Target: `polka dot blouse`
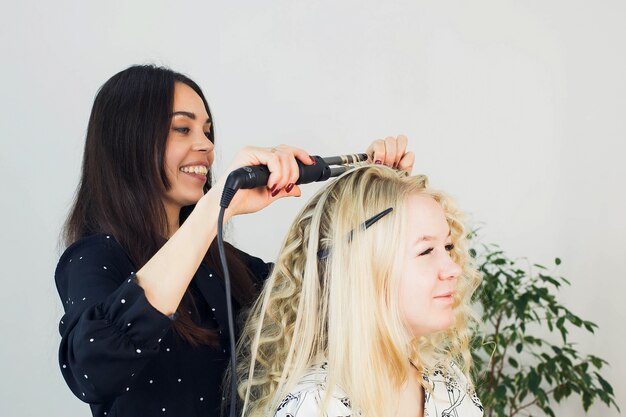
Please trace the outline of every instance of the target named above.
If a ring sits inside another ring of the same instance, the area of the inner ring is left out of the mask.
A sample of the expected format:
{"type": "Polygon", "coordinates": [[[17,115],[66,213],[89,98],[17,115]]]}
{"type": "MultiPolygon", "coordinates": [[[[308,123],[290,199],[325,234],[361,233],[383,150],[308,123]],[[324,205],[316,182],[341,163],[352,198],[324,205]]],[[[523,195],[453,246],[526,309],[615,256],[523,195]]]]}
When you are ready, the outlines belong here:
{"type": "MultiPolygon", "coordinates": [[[[205,328],[221,330],[221,350],[205,345],[194,347],[183,342],[173,332],[171,318],[164,315],[150,305],[135,278],[135,267],[115,239],[107,235],[94,235],[80,240],[69,246],[60,259],[55,274],[56,284],[65,312],[58,327],[61,337],[59,360],[62,374],[72,392],[80,399],[90,405],[93,416],[103,417],[142,416],[218,416],[221,399],[221,379],[228,363],[227,319],[223,281],[215,272],[201,264],[189,287],[197,309],[192,315],[196,323],[205,328]]],[[[271,265],[238,251],[258,280],[263,280],[268,275],[271,265]]]]}

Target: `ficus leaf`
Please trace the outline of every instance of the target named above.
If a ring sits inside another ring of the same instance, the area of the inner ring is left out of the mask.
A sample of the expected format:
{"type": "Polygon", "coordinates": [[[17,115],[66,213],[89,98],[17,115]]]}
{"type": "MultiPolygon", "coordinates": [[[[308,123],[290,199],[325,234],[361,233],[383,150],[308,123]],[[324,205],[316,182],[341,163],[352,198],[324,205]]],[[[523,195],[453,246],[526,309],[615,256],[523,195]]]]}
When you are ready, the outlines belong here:
{"type": "Polygon", "coordinates": [[[536,370],[531,370],[528,375],[528,384],[530,391],[536,394],[541,380],[539,376],[535,371],[536,370]]]}

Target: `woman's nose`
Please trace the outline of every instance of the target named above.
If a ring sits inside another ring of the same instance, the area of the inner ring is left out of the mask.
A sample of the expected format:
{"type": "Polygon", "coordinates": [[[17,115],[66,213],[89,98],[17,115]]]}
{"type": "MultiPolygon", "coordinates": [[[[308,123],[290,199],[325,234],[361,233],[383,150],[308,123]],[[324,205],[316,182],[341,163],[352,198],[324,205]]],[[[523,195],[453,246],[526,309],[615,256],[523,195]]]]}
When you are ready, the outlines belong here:
{"type": "Polygon", "coordinates": [[[460,276],[462,272],[462,268],[452,259],[448,257],[446,264],[441,268],[440,273],[440,279],[455,279],[460,276]]]}
{"type": "Polygon", "coordinates": [[[193,150],[203,152],[210,152],[214,150],[214,145],[207,137],[204,133],[203,133],[196,135],[194,139],[193,150]]]}

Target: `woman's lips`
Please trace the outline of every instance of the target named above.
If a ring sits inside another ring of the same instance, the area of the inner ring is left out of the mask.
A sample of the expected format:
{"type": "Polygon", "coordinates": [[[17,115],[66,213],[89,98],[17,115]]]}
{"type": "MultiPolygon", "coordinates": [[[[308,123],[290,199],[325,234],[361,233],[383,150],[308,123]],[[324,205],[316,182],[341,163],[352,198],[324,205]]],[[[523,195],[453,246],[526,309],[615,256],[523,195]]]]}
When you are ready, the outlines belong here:
{"type": "Polygon", "coordinates": [[[202,184],[206,183],[207,179],[207,178],[205,175],[193,173],[185,172],[182,173],[193,178],[197,181],[204,183],[202,184]]]}
{"type": "Polygon", "coordinates": [[[449,293],[445,293],[438,296],[432,297],[436,300],[453,303],[452,302],[454,301],[454,293],[452,292],[447,292],[449,293]]]}

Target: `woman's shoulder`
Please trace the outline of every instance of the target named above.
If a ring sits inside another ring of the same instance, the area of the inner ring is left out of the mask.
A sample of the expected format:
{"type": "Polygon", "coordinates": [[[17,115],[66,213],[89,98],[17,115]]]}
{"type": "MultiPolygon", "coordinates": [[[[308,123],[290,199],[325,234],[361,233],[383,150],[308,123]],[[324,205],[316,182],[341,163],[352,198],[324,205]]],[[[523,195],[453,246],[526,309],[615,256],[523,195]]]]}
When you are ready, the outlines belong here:
{"type": "Polygon", "coordinates": [[[125,253],[120,245],[112,235],[101,233],[83,237],[70,244],[64,251],[59,260],[59,263],[67,261],[76,255],[81,256],[82,253],[89,252],[103,252],[112,255],[125,256],[125,253]]]}
{"type": "Polygon", "coordinates": [[[444,364],[442,363],[438,364],[435,368],[424,374],[425,381],[449,382],[454,381],[465,386],[469,386],[470,382],[459,366],[453,361],[444,364]]]}
{"type": "Polygon", "coordinates": [[[476,393],[472,384],[456,363],[452,362],[440,365],[424,375],[424,380],[430,388],[426,391],[425,404],[425,415],[432,417],[437,417],[445,415],[454,415],[453,411],[456,411],[460,415],[471,417],[478,417],[483,415],[483,407],[476,393]]]}
{"type": "Polygon", "coordinates": [[[88,267],[95,264],[100,265],[104,268],[123,269],[125,274],[128,268],[132,268],[132,263],[120,244],[115,239],[112,235],[106,234],[96,234],[84,237],[74,242],[67,247],[61,256],[56,267],[55,275],[62,275],[68,268],[73,269],[80,265],[83,267],[88,267]]]}
{"type": "Polygon", "coordinates": [[[347,416],[353,415],[350,406],[350,401],[344,391],[339,386],[334,386],[330,394],[325,409],[324,404],[327,394],[327,379],[328,373],[326,364],[322,364],[311,368],[301,377],[296,385],[280,403],[274,417],[318,417],[322,415],[330,417],[347,416]],[[324,408],[324,414],[320,413],[324,408]]]}

